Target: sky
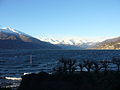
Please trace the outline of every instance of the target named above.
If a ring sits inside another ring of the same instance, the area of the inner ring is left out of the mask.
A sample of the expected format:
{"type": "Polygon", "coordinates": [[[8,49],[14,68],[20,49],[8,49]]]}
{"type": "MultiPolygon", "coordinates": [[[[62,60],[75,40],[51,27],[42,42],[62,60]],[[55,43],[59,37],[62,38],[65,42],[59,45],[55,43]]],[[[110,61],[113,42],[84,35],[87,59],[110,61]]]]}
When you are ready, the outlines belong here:
{"type": "Polygon", "coordinates": [[[35,37],[52,37],[56,38],[71,37],[85,37],[90,38],[105,37],[120,36],[120,0],[0,0],[0,28],[5,27],[11,27],[35,37]]]}

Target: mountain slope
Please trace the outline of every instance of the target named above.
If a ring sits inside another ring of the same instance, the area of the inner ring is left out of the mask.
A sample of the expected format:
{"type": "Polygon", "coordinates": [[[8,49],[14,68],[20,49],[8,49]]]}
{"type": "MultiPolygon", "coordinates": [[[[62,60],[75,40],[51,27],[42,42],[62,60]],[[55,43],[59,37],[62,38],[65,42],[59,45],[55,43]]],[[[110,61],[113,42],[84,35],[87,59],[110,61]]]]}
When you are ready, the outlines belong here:
{"type": "Polygon", "coordinates": [[[19,31],[8,27],[9,28],[6,28],[0,29],[0,48],[3,49],[59,49],[59,47],[55,45],[45,42],[39,40],[31,36],[19,31]]]}
{"type": "Polygon", "coordinates": [[[99,43],[92,47],[94,49],[120,49],[120,37],[115,37],[117,38],[108,39],[104,41],[99,43]]]}

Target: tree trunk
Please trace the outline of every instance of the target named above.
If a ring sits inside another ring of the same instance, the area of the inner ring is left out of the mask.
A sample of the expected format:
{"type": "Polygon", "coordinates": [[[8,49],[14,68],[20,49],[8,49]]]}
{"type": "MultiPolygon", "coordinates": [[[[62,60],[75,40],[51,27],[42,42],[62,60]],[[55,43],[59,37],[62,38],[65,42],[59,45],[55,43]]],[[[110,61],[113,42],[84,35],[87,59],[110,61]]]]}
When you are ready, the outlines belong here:
{"type": "Polygon", "coordinates": [[[120,65],[116,65],[118,66],[118,73],[120,71],[119,68],[120,65]]]}
{"type": "Polygon", "coordinates": [[[90,68],[87,68],[88,72],[90,72],[90,68]]]}
{"type": "Polygon", "coordinates": [[[83,72],[83,68],[80,68],[80,71],[83,72]]]}

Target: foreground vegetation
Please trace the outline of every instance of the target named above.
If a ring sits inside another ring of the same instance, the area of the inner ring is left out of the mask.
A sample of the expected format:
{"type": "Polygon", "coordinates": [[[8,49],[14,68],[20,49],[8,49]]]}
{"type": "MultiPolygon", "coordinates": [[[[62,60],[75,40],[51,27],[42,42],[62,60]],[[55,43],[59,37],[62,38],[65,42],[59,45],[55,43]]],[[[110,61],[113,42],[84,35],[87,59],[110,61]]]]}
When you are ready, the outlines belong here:
{"type": "Polygon", "coordinates": [[[34,74],[26,75],[22,77],[23,79],[19,88],[17,89],[20,90],[120,90],[120,73],[116,72],[109,72],[111,71],[107,72],[107,74],[106,74],[103,72],[99,72],[99,74],[97,74],[94,72],[82,72],[78,74],[79,73],[73,73],[75,74],[71,73],[72,74],[59,73],[53,74],[51,75],[44,72],[42,72],[38,74],[34,74]]]}
{"type": "Polygon", "coordinates": [[[59,60],[59,64],[58,66],[54,68],[54,72],[53,74],[49,74],[44,72],[41,72],[37,74],[32,74],[26,75],[22,77],[22,81],[20,87],[19,86],[18,90],[120,90],[120,71],[119,73],[120,59],[117,57],[116,57],[111,61],[104,60],[100,61],[95,61],[85,60],[81,62],[78,63],[76,60],[70,59],[66,59],[62,58],[59,60]],[[116,66],[117,70],[114,70],[110,69],[111,64],[117,65],[116,66]],[[77,67],[79,67],[79,70],[77,70],[77,67]]]}

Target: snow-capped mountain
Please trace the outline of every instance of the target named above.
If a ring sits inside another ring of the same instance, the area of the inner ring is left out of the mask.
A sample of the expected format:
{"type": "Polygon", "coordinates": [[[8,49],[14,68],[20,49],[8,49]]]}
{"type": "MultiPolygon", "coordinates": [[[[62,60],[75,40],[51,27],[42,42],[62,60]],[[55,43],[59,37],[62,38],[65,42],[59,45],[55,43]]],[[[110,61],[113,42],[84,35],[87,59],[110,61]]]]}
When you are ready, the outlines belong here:
{"type": "Polygon", "coordinates": [[[41,41],[29,35],[15,29],[8,27],[6,28],[4,28],[0,29],[0,49],[58,49],[59,47],[55,45],[51,44],[50,43],[41,41]]]}
{"type": "Polygon", "coordinates": [[[97,43],[99,42],[95,42],[84,39],[74,38],[70,39],[72,38],[63,39],[59,39],[47,38],[40,38],[41,41],[45,41],[59,46],[66,49],[84,49],[89,48],[96,44],[97,43]]]}
{"type": "Polygon", "coordinates": [[[1,33],[5,33],[17,35],[20,34],[18,35],[22,35],[31,36],[29,35],[17,30],[10,27],[6,27],[1,29],[0,30],[1,33]]]}

